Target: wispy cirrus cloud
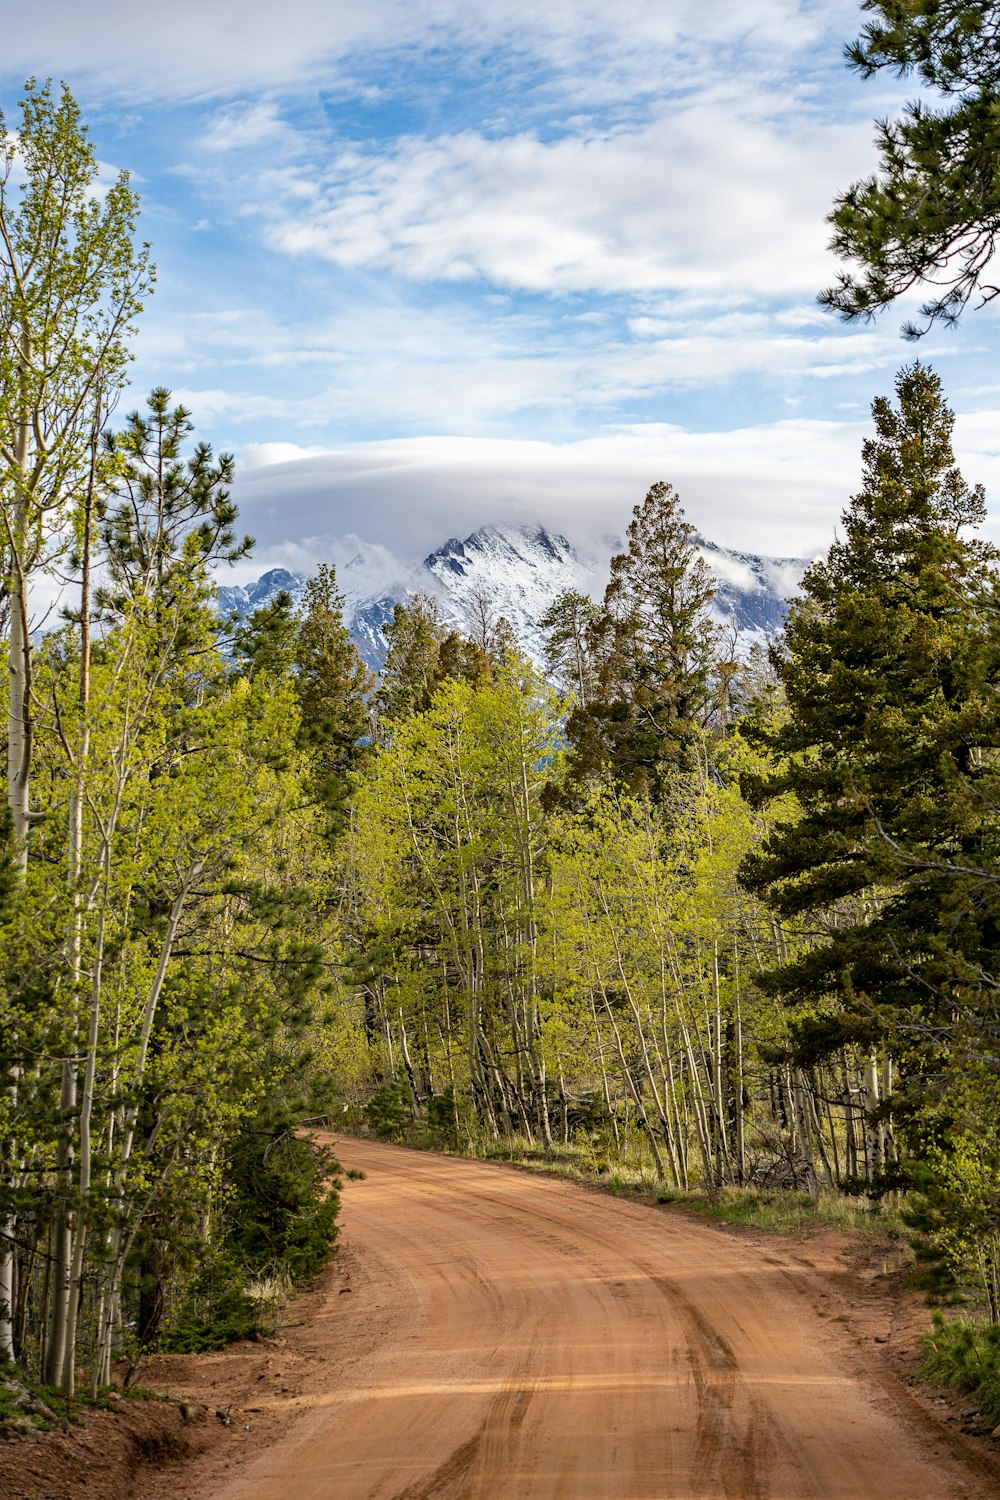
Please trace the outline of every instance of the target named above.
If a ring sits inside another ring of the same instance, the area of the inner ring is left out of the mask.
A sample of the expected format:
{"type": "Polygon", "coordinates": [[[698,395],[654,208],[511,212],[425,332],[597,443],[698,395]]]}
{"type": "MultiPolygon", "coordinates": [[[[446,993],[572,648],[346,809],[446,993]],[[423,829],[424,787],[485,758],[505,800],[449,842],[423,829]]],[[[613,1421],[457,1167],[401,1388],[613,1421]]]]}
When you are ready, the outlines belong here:
{"type": "MultiPolygon", "coordinates": [[[[145,178],[143,230],[155,243],[161,278],[138,344],[137,387],[167,383],[192,407],[200,433],[255,460],[238,485],[249,523],[276,549],[373,525],[387,548],[405,531],[433,546],[447,532],[508,516],[560,524],[579,541],[621,523],[655,477],[678,483],[695,522],[724,541],[797,552],[826,536],[850,489],[871,396],[891,389],[893,367],[912,354],[898,343],[895,318],[849,330],[817,311],[814,294],[831,276],[825,216],[834,195],[872,163],[871,116],[893,110],[900,91],[847,78],[839,52],[859,24],[856,0],[621,0],[421,0],[283,0],[178,0],[160,25],[123,0],[54,0],[18,10],[5,33],[0,82],[9,101],[24,74],[65,73],[101,131],[145,178]]],[[[949,367],[961,356],[969,403],[994,406],[993,340],[962,331],[918,352],[949,367]]],[[[971,454],[996,471],[982,422],[971,454]]]]}
{"type": "Polygon", "coordinates": [[[612,8],[602,0],[512,0],[426,0],[417,7],[408,0],[284,0],[278,11],[268,0],[176,0],[160,24],[151,24],[149,13],[125,0],[46,0],[45,6],[22,6],[12,14],[4,31],[4,71],[14,74],[58,72],[125,100],[207,99],[250,94],[266,88],[305,89],[319,85],[370,90],[372,56],[408,57],[443,50],[483,57],[497,73],[508,72],[515,62],[560,78],[565,92],[589,102],[658,94],[701,77],[712,54],[731,49],[754,54],[763,68],[781,66],[781,59],[816,42],[823,34],[846,32],[857,22],[853,0],[756,0],[750,14],[743,0],[714,0],[710,7],[696,0],[627,0],[612,8]]]}
{"type": "Polygon", "coordinates": [[[530,132],[491,138],[473,130],[433,137],[407,136],[376,149],[330,146],[329,157],[267,181],[267,197],[255,192],[249,177],[240,188],[244,213],[258,217],[269,245],[292,256],[317,258],[344,267],[382,269],[417,282],[482,281],[502,288],[550,293],[745,292],[799,294],[814,290],[830,271],[824,215],[837,186],[870,151],[870,127],[812,119],[783,101],[767,116],[760,97],[734,92],[730,98],[666,109],[636,129],[573,130],[552,141],[530,132]]]}

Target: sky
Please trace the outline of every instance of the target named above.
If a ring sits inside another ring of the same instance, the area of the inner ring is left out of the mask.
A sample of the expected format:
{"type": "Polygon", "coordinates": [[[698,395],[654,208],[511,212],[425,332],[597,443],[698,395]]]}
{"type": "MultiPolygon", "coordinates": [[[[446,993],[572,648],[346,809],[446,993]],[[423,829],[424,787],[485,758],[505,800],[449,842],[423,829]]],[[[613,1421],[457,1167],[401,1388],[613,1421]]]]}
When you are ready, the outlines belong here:
{"type": "Polygon", "coordinates": [[[410,558],[488,522],[542,522],[594,555],[610,547],[653,481],[673,482],[694,525],[720,544],[784,557],[823,551],[858,478],[871,400],[891,391],[898,366],[918,356],[938,369],[958,418],[956,446],[967,478],[988,484],[992,534],[1000,540],[1000,376],[996,311],[969,311],[956,331],[933,331],[916,348],[901,341],[902,305],[870,325],[845,326],[815,303],[836,272],[825,220],[835,195],[874,167],[873,118],[894,112],[914,86],[858,79],[843,65],[843,46],[860,28],[855,0],[438,0],[179,0],[157,11],[123,0],[46,0],[7,14],[0,68],[0,106],[12,126],[25,76],[64,78],[80,103],[107,178],[128,169],[142,197],[141,235],[152,243],[159,281],[142,318],[126,411],[164,384],[191,408],[199,435],[238,458],[236,498],[258,545],[246,577],[278,562],[309,570],[350,534],[410,558]]]}

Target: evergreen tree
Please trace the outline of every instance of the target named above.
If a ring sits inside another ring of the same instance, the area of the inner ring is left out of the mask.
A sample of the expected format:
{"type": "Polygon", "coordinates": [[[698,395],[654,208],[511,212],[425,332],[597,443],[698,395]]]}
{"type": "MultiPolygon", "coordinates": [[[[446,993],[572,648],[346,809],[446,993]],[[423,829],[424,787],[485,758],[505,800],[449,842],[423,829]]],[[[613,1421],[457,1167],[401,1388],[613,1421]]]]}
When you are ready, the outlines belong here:
{"type": "Polygon", "coordinates": [[[334,567],[324,564],[306,584],[303,613],[295,649],[296,689],[301,715],[300,743],[311,755],[316,793],[325,805],[335,827],[339,825],[349,785],[349,773],[360,763],[368,726],[366,699],[373,682],[351,639],[343,619],[344,598],[337,587],[334,567]]]}
{"type": "Polygon", "coordinates": [[[387,658],[381,673],[376,705],[379,718],[388,723],[398,723],[414,714],[426,712],[440,687],[449,680],[475,682],[490,675],[492,666],[500,666],[516,652],[516,642],[508,622],[503,619],[489,625],[485,647],[477,640],[469,640],[440,623],[437,601],[427,596],[416,594],[409,603],[396,603],[393,621],[384,628],[388,646],[387,658]]]}
{"type": "Polygon", "coordinates": [[[441,679],[440,664],[441,648],[447,634],[439,620],[436,601],[418,594],[408,605],[399,601],[394,608],[393,619],[385,628],[388,652],[380,677],[378,704],[380,717],[390,721],[398,721],[427,708],[441,679]]]}
{"type": "Polygon", "coordinates": [[[627,533],[628,551],[613,558],[602,610],[587,635],[595,661],[593,693],[571,715],[567,731],[573,750],[573,768],[578,780],[606,769],[633,789],[661,795],[668,769],[685,765],[712,705],[712,670],[717,632],[708,611],[715,592],[714,580],[696,550],[694,529],[684,518],[679,499],[671,486],[661,482],[651,487],[642,505],[635,507],[627,533]]]}
{"type": "Polygon", "coordinates": [[[877,122],[880,170],[839,196],[829,220],[834,226],[832,249],[858,264],[858,272],[845,271],[819,299],[851,320],[870,317],[922,282],[941,288],[920,308],[924,326],[906,323],[903,333],[916,338],[936,321],[953,323],[976,292],[988,303],[999,290],[987,279],[1000,223],[1000,190],[998,120],[1000,113],[1000,11],[990,0],[866,0],[863,9],[875,17],[847,52],[848,63],[866,79],[886,69],[895,76],[914,76],[945,99],[945,108],[935,109],[920,100],[908,104],[900,118],[877,122]]]}
{"type": "Polygon", "coordinates": [[[949,1043],[957,1054],[961,1032],[995,1048],[998,1034],[996,984],[1000,922],[996,866],[1000,716],[996,710],[997,592],[993,549],[963,534],[984,519],[983,489],[968,487],[953,461],[952,418],[935,373],[917,363],[901,371],[896,383],[898,406],[881,397],[873,406],[876,434],[864,444],[864,483],[843,518],[843,536],[807,574],[774,659],[787,704],[786,716],[762,735],[779,769],[747,785],[758,805],[793,793],[802,816],[780,820],[763,853],[747,861],[745,877],[783,919],[807,915],[825,934],[809,952],[771,973],[770,986],[801,1002],[840,1001],[845,1019],[828,1034],[832,1046],[849,1034],[872,1041],[882,1036],[910,1056],[915,1079],[924,1068],[918,1054],[949,1043]]]}
{"type": "Polygon", "coordinates": [[[102,530],[111,584],[100,596],[105,607],[118,609],[142,591],[168,602],[175,579],[187,579],[195,572],[204,578],[207,567],[218,562],[235,563],[253,548],[251,537],[236,538],[237,509],[230,495],[233,467],[232,455],[223,453],[216,461],[210,445],[201,440],[186,458],[183,446],[194,430],[190,411],[182,405],[170,408],[171,392],[158,386],[147,399],[148,414],[132,411],[121,430],[108,436],[108,450],[118,460],[120,477],[116,501],[105,512],[102,530]]]}
{"type": "Polygon", "coordinates": [[[594,667],[589,638],[600,616],[600,609],[594,600],[576,590],[567,590],[558,596],[537,623],[547,636],[545,660],[547,675],[565,692],[573,692],[579,704],[585,707],[593,694],[594,667]]]}
{"type": "Polygon", "coordinates": [[[239,623],[233,634],[233,654],[241,672],[251,677],[261,673],[280,679],[293,671],[298,645],[299,623],[291,593],[282,589],[276,596],[239,623]]]}

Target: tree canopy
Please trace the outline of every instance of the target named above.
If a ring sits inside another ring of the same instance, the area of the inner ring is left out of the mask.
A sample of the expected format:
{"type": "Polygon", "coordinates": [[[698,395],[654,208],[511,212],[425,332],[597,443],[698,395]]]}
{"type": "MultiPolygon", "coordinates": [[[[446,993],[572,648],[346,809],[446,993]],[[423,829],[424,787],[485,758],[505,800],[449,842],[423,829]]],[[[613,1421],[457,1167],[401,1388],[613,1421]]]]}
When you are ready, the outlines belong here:
{"type": "Polygon", "coordinates": [[[1000,222],[1000,11],[993,0],[866,0],[863,9],[873,17],[846,53],[849,64],[866,79],[885,70],[900,77],[915,76],[944,101],[937,109],[918,99],[908,104],[899,118],[878,120],[875,130],[881,165],[876,173],[855,183],[837,199],[830,218],[834,231],[830,247],[857,267],[843,271],[819,300],[849,320],[873,317],[905,293],[928,285],[935,288],[920,308],[920,322],[907,321],[903,334],[916,339],[935,322],[954,323],[974,295],[989,303],[1000,289],[992,280],[992,264],[1000,222]]]}

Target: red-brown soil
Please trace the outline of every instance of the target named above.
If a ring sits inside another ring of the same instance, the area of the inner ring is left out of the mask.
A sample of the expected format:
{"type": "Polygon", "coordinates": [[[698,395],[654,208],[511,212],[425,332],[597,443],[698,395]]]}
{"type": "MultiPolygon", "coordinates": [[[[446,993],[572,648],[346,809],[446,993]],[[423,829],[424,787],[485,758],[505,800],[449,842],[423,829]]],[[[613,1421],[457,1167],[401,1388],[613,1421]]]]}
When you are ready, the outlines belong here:
{"type": "Polygon", "coordinates": [[[980,1500],[1000,1496],[1000,1444],[964,1433],[956,1407],[909,1384],[926,1309],[879,1257],[830,1232],[802,1242],[702,1222],[681,1211],[621,1200],[573,1184],[496,1166],[341,1138],[335,1145],[342,1165],[368,1174],[344,1185],[344,1248],[329,1271],[291,1306],[282,1339],[207,1356],[157,1358],[144,1367],[142,1381],[188,1402],[186,1423],[178,1408],[140,1402],[124,1415],[94,1414],[83,1430],[0,1446],[0,1497],[11,1500],[407,1500],[809,1500],[980,1500]],[[139,1471],[142,1420],[161,1424],[159,1464],[139,1471]]]}

